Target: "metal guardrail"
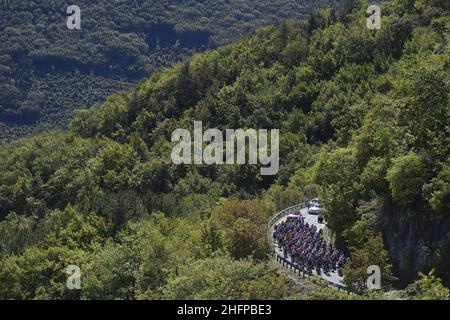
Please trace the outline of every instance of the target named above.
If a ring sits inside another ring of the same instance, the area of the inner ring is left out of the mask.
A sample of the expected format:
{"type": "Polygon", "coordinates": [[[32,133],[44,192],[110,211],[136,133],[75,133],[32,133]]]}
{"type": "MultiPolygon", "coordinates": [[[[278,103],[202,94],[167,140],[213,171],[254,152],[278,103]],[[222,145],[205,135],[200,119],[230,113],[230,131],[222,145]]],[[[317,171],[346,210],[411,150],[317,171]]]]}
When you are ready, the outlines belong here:
{"type": "MultiPolygon", "coordinates": [[[[303,209],[307,207],[306,203],[302,203],[297,205],[286,208],[275,214],[271,217],[266,226],[266,234],[269,244],[271,252],[276,258],[277,262],[281,262],[283,266],[290,268],[297,272],[305,278],[311,276],[315,276],[303,267],[290,261],[281,255],[275,250],[271,232],[273,227],[276,222],[280,220],[283,216],[287,216],[291,211],[295,210],[299,210],[303,209]]],[[[343,285],[328,281],[330,285],[334,286],[339,290],[347,288],[343,285]]]]}

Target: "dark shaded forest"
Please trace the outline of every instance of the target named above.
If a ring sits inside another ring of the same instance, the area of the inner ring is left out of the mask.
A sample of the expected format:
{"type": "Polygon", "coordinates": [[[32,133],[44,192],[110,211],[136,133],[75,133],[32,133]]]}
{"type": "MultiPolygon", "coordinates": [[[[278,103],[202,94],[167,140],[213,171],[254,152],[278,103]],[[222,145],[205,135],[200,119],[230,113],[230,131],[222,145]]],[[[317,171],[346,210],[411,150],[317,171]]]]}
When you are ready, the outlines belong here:
{"type": "MultiPolygon", "coordinates": [[[[87,108],[104,101],[110,94],[129,89],[137,82],[160,69],[181,61],[197,52],[213,49],[249,34],[260,27],[271,24],[278,24],[285,19],[301,19],[307,16],[316,1],[308,0],[221,1],[177,0],[135,0],[131,1],[81,0],[76,3],[81,9],[81,30],[67,30],[66,23],[68,16],[65,11],[72,3],[60,0],[17,0],[4,4],[0,13],[0,138],[3,142],[38,132],[56,128],[65,129],[73,115],[73,110],[77,108],[87,108]]],[[[334,2],[323,1],[320,5],[327,5],[334,2]]]]}

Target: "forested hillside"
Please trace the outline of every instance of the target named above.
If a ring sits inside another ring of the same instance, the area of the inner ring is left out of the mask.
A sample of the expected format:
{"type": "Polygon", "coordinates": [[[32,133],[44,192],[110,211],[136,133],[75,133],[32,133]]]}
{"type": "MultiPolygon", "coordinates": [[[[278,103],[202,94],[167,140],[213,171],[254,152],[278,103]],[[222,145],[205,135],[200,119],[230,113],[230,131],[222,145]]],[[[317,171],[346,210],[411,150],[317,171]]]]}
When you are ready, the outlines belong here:
{"type": "Polygon", "coordinates": [[[450,191],[449,115],[450,100],[450,7],[439,0],[398,0],[382,4],[382,29],[370,31],[366,26],[367,2],[337,10],[330,8],[317,11],[307,20],[262,28],[250,37],[218,50],[196,55],[173,67],[154,74],[131,91],[110,96],[106,103],[77,113],[68,132],[52,132],[15,142],[0,148],[0,297],[16,299],[44,298],[127,299],[181,299],[388,298],[381,292],[366,292],[367,265],[381,266],[383,289],[401,288],[400,297],[413,299],[448,298],[450,281],[449,207],[450,191]],[[274,270],[269,258],[265,228],[268,219],[275,211],[317,195],[325,202],[325,216],[337,245],[351,255],[351,262],[345,271],[347,285],[356,295],[346,295],[319,282],[305,280],[305,286],[297,287],[274,270]],[[280,129],[280,172],[274,177],[261,176],[256,165],[173,165],[170,159],[172,132],[178,128],[192,128],[194,119],[210,129],[247,128],[280,129]],[[82,290],[69,291],[66,287],[66,267],[72,264],[79,265],[82,273],[82,290]]]}
{"type": "Polygon", "coordinates": [[[6,141],[36,132],[56,128],[66,128],[75,108],[87,108],[98,103],[103,103],[108,95],[123,90],[129,89],[133,84],[160,69],[180,61],[196,52],[212,49],[243,36],[264,25],[280,23],[284,18],[300,19],[306,17],[313,5],[331,5],[335,1],[291,0],[269,0],[259,1],[237,0],[230,1],[218,0],[201,1],[197,0],[81,0],[76,2],[81,11],[81,30],[69,30],[66,25],[67,18],[66,9],[74,3],[63,0],[18,0],[0,2],[0,139],[6,141]]]}

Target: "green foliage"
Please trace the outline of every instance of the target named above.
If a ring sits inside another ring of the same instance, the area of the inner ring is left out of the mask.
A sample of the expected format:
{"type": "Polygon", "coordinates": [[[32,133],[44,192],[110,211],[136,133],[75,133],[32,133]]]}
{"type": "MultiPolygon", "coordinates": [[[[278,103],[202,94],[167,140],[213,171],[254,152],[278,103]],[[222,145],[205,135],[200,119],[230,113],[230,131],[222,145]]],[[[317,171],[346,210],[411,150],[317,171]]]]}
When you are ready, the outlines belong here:
{"type": "Polygon", "coordinates": [[[0,242],[1,246],[0,257],[3,258],[6,256],[14,254],[22,254],[25,248],[33,243],[34,238],[32,231],[34,223],[34,219],[30,217],[21,216],[14,213],[10,213],[4,220],[0,222],[0,235],[1,239],[0,242]]]}
{"type": "Polygon", "coordinates": [[[369,237],[363,248],[353,250],[351,256],[351,262],[344,268],[345,278],[344,280],[346,285],[350,290],[359,294],[366,293],[368,289],[366,283],[368,277],[367,270],[370,266],[374,265],[380,267],[381,275],[381,285],[383,290],[387,291],[395,278],[392,273],[392,266],[389,264],[388,253],[384,248],[383,241],[380,235],[369,237]]]}
{"type": "MultiPolygon", "coordinates": [[[[81,10],[81,30],[68,30],[66,26],[68,4],[64,1],[24,1],[20,0],[3,7],[0,16],[1,43],[0,58],[0,140],[8,141],[51,128],[66,128],[74,109],[90,107],[104,101],[111,94],[128,89],[145,77],[192,55],[230,42],[268,24],[277,24],[286,19],[300,19],[305,17],[315,2],[311,0],[300,1],[288,0],[266,0],[257,2],[245,0],[233,1],[201,1],[197,0],[181,1],[165,0],[113,2],[80,0],[77,4],[81,10]]],[[[288,62],[303,52],[290,46],[285,58],[288,62]]],[[[112,112],[105,116],[120,117],[120,113],[112,112]]]]}
{"type": "Polygon", "coordinates": [[[357,209],[358,217],[359,218],[351,228],[345,231],[344,235],[347,241],[347,247],[353,249],[359,249],[363,248],[366,244],[369,238],[372,237],[382,231],[382,203],[381,199],[373,199],[372,201],[360,203],[357,209]]]}
{"type": "Polygon", "coordinates": [[[267,240],[266,236],[265,223],[270,216],[271,212],[267,210],[266,206],[262,200],[250,200],[244,201],[224,200],[216,207],[211,218],[219,225],[223,227],[224,233],[223,235],[226,247],[232,257],[236,259],[251,257],[257,260],[263,260],[267,258],[267,240]]]}
{"type": "Polygon", "coordinates": [[[259,300],[273,300],[282,299],[290,293],[285,279],[277,275],[264,264],[256,264],[249,260],[245,260],[235,261],[228,257],[224,256],[211,258],[200,260],[187,264],[178,270],[178,274],[170,276],[167,284],[161,288],[161,299],[190,300],[203,299],[240,300],[246,299],[259,300]]]}
{"type": "Polygon", "coordinates": [[[44,247],[66,247],[72,249],[87,249],[103,242],[108,233],[106,225],[103,219],[93,214],[80,214],[75,208],[68,206],[62,211],[56,210],[46,215],[44,219],[38,224],[38,232],[42,234],[43,238],[42,242],[44,247]]]}
{"type": "Polygon", "coordinates": [[[409,154],[395,159],[394,158],[392,167],[388,170],[386,178],[389,183],[389,187],[392,193],[393,199],[401,205],[404,206],[408,206],[414,204],[415,200],[421,195],[421,190],[424,183],[423,172],[424,169],[422,160],[420,156],[412,153],[409,154]]]}
{"type": "MultiPolygon", "coordinates": [[[[319,284],[310,291],[290,293],[287,282],[268,268],[267,221],[275,211],[317,196],[323,199],[327,224],[339,247],[354,254],[346,273],[347,284],[357,292],[364,292],[367,265],[379,264],[386,289],[393,275],[380,233],[402,240],[407,233],[431,244],[429,254],[423,260],[448,282],[448,261],[445,249],[437,250],[447,235],[428,233],[410,226],[448,225],[449,147],[448,138],[449,82],[448,12],[437,2],[397,2],[397,9],[386,3],[382,31],[365,30],[365,8],[347,0],[341,14],[332,9],[316,10],[308,20],[263,28],[241,41],[204,54],[195,55],[172,68],[157,72],[129,92],[112,95],[104,104],[77,113],[67,133],[53,132],[18,141],[0,148],[0,297],[20,299],[58,299],[71,298],[100,299],[209,298],[213,299],[354,298],[319,284]],[[202,120],[205,128],[232,128],[281,129],[280,171],[277,177],[261,176],[257,166],[175,166],[170,160],[172,132],[177,128],[192,128],[192,120],[202,120]],[[71,263],[82,267],[82,292],[67,292],[65,268],[71,263]],[[427,213],[401,216],[400,222],[386,219],[404,212],[427,213]]],[[[141,10],[125,10],[137,2],[121,2],[111,22],[112,28],[120,22],[127,34],[98,29],[96,55],[71,55],[81,44],[73,38],[70,47],[44,45],[37,51],[26,35],[9,26],[1,36],[11,53],[34,54],[53,84],[62,79],[46,71],[56,58],[94,66],[112,65],[112,72],[133,73],[150,72],[153,58],[162,64],[190,54],[178,36],[206,32],[195,18],[207,9],[212,23],[227,15],[241,27],[227,29],[228,36],[249,30],[246,19],[279,20],[263,13],[279,9],[276,2],[251,3],[261,14],[244,13],[248,1],[216,2],[189,1],[172,7],[165,0],[152,7],[147,0],[141,10]],[[147,49],[142,36],[150,25],[165,28],[153,18],[160,8],[162,23],[177,24],[174,44],[165,44],[162,37],[147,49]],[[159,46],[160,56],[146,54],[159,46]],[[119,56],[124,65],[114,63],[119,56]]],[[[98,80],[96,72],[88,78],[83,70],[73,78],[89,87],[98,80]]],[[[20,104],[20,91],[8,86],[1,93],[20,104]]],[[[1,72],[11,72],[12,58],[0,53],[1,72]]],[[[39,94],[43,79],[28,100],[45,99],[39,94]]],[[[87,15],[83,23],[94,28],[98,21],[87,15]]],[[[363,298],[384,298],[382,294],[368,293],[363,298]]],[[[405,249],[404,255],[418,254],[414,247],[405,249]]],[[[283,13],[293,11],[286,0],[283,13]]],[[[94,40],[85,34],[86,46],[94,40]]],[[[95,6],[101,11],[114,5],[95,6]]],[[[12,22],[14,14],[1,21],[12,22]]],[[[221,38],[210,35],[211,43],[221,38]]],[[[32,80],[28,71],[20,74],[32,80]]],[[[74,88],[74,96],[84,89],[74,88]]],[[[11,104],[6,112],[17,109],[11,104]]],[[[58,103],[52,94],[48,100],[58,103]]]]}
{"type": "Polygon", "coordinates": [[[433,188],[433,192],[430,201],[433,208],[439,211],[445,212],[445,209],[449,207],[450,203],[450,158],[449,158],[436,178],[432,182],[433,188]]]}
{"type": "Polygon", "coordinates": [[[430,274],[426,275],[422,273],[419,274],[420,279],[410,285],[402,291],[403,296],[408,299],[417,300],[450,300],[450,290],[442,285],[441,280],[433,275],[433,271],[430,274]]]}
{"type": "Polygon", "coordinates": [[[291,187],[284,189],[280,187],[276,186],[271,190],[274,194],[274,199],[277,212],[278,211],[298,204],[304,202],[307,198],[300,188],[291,187]]]}
{"type": "Polygon", "coordinates": [[[77,265],[82,267],[86,261],[86,253],[78,249],[72,250],[62,247],[56,247],[45,249],[41,249],[34,247],[28,247],[21,256],[11,256],[4,259],[0,262],[0,295],[1,299],[40,299],[44,300],[67,299],[79,299],[79,290],[67,290],[66,283],[68,276],[66,272],[69,265],[77,265]]]}
{"type": "Polygon", "coordinates": [[[325,206],[326,208],[325,217],[331,229],[337,233],[337,238],[338,242],[342,241],[341,237],[343,233],[355,223],[357,219],[356,210],[356,201],[358,197],[360,187],[355,178],[355,174],[357,170],[356,162],[352,149],[338,149],[331,154],[322,153],[316,175],[316,180],[320,185],[324,186],[322,192],[322,196],[325,200],[325,206]]]}

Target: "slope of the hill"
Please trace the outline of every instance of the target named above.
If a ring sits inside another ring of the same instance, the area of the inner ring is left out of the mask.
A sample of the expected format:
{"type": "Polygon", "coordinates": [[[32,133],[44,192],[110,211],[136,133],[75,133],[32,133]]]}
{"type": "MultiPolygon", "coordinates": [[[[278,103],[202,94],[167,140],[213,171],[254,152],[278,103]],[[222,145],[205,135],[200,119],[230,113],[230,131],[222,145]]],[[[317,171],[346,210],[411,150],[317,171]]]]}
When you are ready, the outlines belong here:
{"type": "MultiPolygon", "coordinates": [[[[130,1],[82,0],[75,2],[81,11],[81,30],[68,30],[66,23],[68,16],[66,9],[74,3],[63,0],[18,0],[0,2],[0,139],[5,141],[39,131],[55,128],[66,128],[75,108],[86,108],[98,103],[103,103],[108,95],[123,90],[157,70],[180,61],[196,52],[212,49],[248,34],[260,27],[271,24],[277,24],[284,19],[303,19],[317,2],[310,0],[269,0],[259,1],[237,0],[232,1],[214,0],[203,1],[195,0],[146,0],[130,1]]],[[[322,5],[333,4],[333,1],[324,1],[322,5]]]]}
{"type": "MultiPolygon", "coordinates": [[[[325,215],[338,246],[350,252],[353,260],[345,271],[347,284],[353,291],[364,295],[368,265],[380,265],[384,289],[388,290],[395,276],[405,284],[416,278],[418,272],[432,269],[448,283],[450,267],[448,237],[450,184],[449,155],[450,21],[449,10],[438,1],[400,1],[383,5],[383,24],[381,30],[367,30],[366,25],[367,2],[344,15],[331,9],[318,11],[307,21],[262,29],[246,40],[193,58],[172,68],[155,74],[131,92],[110,96],[106,104],[77,113],[69,133],[50,133],[19,141],[0,149],[0,297],[5,298],[175,298],[184,299],[223,298],[228,299],[301,297],[267,266],[267,247],[264,227],[272,212],[318,194],[326,204],[325,215]],[[192,129],[193,120],[202,121],[205,128],[247,128],[280,129],[280,171],[276,177],[261,176],[258,167],[253,165],[175,166],[170,159],[172,132],[178,128],[192,129]],[[74,292],[65,288],[65,269],[70,263],[80,266],[83,276],[83,290],[74,292]]],[[[448,298],[448,292],[433,275],[424,276],[401,293],[413,298],[448,298]]],[[[326,291],[330,298],[348,298],[331,291],[326,291]]],[[[317,289],[317,297],[325,293],[317,289]]]]}

